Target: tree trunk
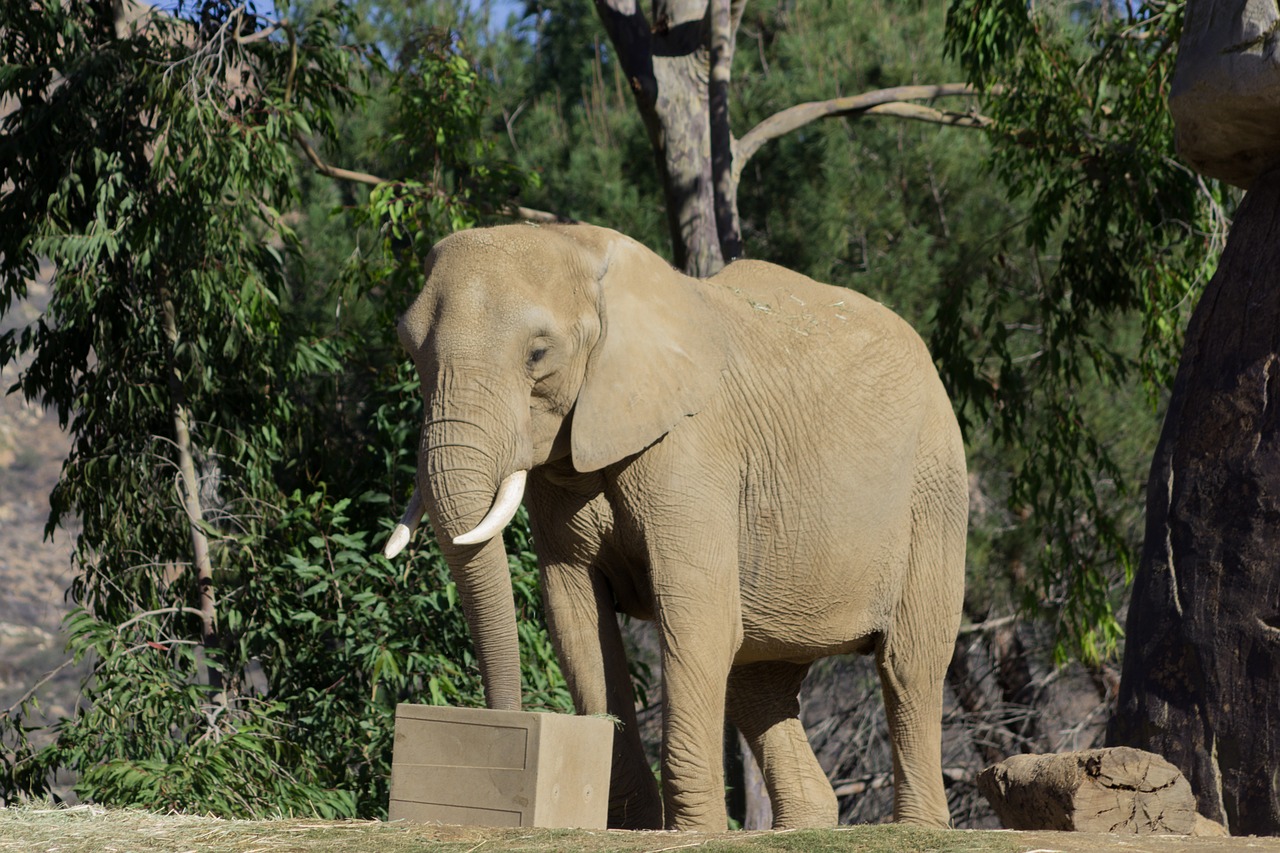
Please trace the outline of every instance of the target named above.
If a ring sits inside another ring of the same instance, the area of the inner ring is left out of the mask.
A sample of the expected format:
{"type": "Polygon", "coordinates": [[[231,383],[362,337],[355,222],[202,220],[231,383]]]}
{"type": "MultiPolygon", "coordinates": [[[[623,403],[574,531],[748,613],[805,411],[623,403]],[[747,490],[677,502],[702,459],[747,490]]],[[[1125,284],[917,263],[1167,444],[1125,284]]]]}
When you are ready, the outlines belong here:
{"type": "Polygon", "coordinates": [[[1169,109],[1175,123],[1175,140],[1179,157],[1201,174],[1248,188],[1257,176],[1280,158],[1280,137],[1274,115],[1280,99],[1280,60],[1274,49],[1274,34],[1280,23],[1280,13],[1275,0],[1191,0],[1185,4],[1184,23],[1168,97],[1169,109]]]}
{"type": "Polygon", "coordinates": [[[724,758],[727,795],[726,807],[730,818],[737,821],[743,830],[759,830],[772,828],[773,822],[772,808],[763,774],[746,740],[733,725],[725,723],[724,758]]]}
{"type": "Polygon", "coordinates": [[[956,126],[987,128],[991,120],[967,113],[944,113],[933,108],[899,102],[900,98],[916,99],[971,94],[968,85],[908,86],[826,101],[796,105],[759,124],[740,141],[731,132],[729,95],[735,40],[747,0],[654,0],[651,26],[637,0],[593,0],[631,88],[651,144],[664,193],[675,264],[690,276],[710,277],[744,252],[737,202],[739,182],[744,165],[764,143],[819,119],[836,116],[889,115],[956,126]]]}
{"type": "Polygon", "coordinates": [[[1241,205],[1219,267],[1193,315],[1148,486],[1146,540],[1130,606],[1119,703],[1109,740],[1162,754],[1188,777],[1203,815],[1227,824],[1233,834],[1280,834],[1280,632],[1280,363],[1280,170],[1259,177],[1241,205]]]}
{"type": "Polygon", "coordinates": [[[773,825],[773,812],[762,771],[745,739],[739,733],[736,745],[742,757],[743,773],[744,814],[741,827],[746,830],[762,830],[771,829],[773,825]]]}
{"type": "Polygon", "coordinates": [[[649,25],[635,0],[596,0],[597,9],[632,89],[639,112],[645,124],[664,192],[675,265],[688,274],[701,277],[713,275],[741,251],[736,205],[736,183],[733,177],[733,141],[729,130],[728,95],[733,38],[743,5],[725,0],[656,0],[653,9],[653,24],[649,25]]]}
{"type": "Polygon", "coordinates": [[[737,204],[737,173],[734,167],[734,145],[729,116],[729,95],[735,36],[746,0],[712,0],[709,13],[709,86],[708,91],[710,159],[709,164],[713,190],[713,204],[719,253],[723,264],[742,256],[743,248],[737,204]]]}
{"type": "Polygon", "coordinates": [[[176,362],[179,339],[176,320],[176,310],[170,293],[162,289],[158,294],[163,329],[169,346],[169,385],[176,447],[178,454],[180,490],[192,545],[192,566],[196,573],[199,610],[201,617],[201,643],[196,649],[200,683],[214,688],[213,702],[222,705],[226,703],[222,676],[218,671],[209,667],[204,653],[206,649],[217,645],[216,603],[208,539],[203,529],[204,519],[200,495],[200,484],[195,469],[190,432],[190,416],[180,371],[176,362]]]}
{"type": "Polygon", "coordinates": [[[710,59],[706,0],[669,0],[663,9],[656,9],[652,40],[652,73],[656,85],[653,101],[641,105],[664,191],[676,265],[693,276],[710,276],[724,266],[715,216],[714,183],[711,170],[710,59]]]}

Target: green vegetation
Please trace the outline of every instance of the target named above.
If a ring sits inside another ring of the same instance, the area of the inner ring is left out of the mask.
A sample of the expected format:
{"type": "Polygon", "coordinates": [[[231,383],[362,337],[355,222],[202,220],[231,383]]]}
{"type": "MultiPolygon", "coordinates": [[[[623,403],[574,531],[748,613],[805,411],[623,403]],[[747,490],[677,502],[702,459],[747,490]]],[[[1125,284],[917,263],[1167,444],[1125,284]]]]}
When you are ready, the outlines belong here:
{"type": "Polygon", "coordinates": [[[1184,4],[1155,0],[1121,12],[1110,4],[1078,4],[1032,11],[1024,4],[953,1],[948,12],[946,47],[974,84],[993,94],[984,100],[995,121],[990,169],[1027,216],[1020,226],[1035,263],[1021,290],[988,285],[956,294],[955,308],[966,304],[972,309],[945,312],[939,352],[968,352],[970,358],[948,365],[949,384],[976,413],[989,419],[996,441],[1021,459],[1010,482],[1010,500],[1044,528],[1042,555],[1029,587],[1030,594],[1059,608],[1073,646],[1087,661],[1115,651],[1120,631],[1113,612],[1115,577],[1130,581],[1135,564],[1131,525],[1139,490],[1153,442],[1141,442],[1142,467],[1136,476],[1122,455],[1134,451],[1127,440],[1140,414],[1130,400],[1141,393],[1155,403],[1173,380],[1186,321],[1225,241],[1227,190],[1192,173],[1173,158],[1173,128],[1165,104],[1184,4]],[[984,349],[993,369],[973,371],[984,349]],[[977,336],[963,327],[978,317],[977,336]]]}

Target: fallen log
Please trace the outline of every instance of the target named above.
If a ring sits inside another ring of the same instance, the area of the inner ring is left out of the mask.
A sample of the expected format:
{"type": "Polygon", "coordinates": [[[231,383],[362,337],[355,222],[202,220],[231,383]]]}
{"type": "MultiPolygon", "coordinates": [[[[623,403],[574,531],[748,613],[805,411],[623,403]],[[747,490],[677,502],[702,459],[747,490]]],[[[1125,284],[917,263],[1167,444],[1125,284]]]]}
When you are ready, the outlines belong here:
{"type": "Polygon", "coordinates": [[[1018,830],[1059,830],[1146,835],[1155,834],[1205,834],[1211,828],[1197,822],[1196,800],[1189,783],[1175,767],[1156,754],[1125,747],[1042,755],[1015,755],[982,771],[976,782],[1006,828],[1018,830]]]}

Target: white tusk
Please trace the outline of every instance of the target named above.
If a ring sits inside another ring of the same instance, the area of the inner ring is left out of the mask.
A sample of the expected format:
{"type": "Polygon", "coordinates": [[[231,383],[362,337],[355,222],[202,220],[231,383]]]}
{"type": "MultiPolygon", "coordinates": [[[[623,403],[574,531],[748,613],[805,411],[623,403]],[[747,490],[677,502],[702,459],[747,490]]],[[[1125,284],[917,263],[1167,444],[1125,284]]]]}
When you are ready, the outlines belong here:
{"type": "Polygon", "coordinates": [[[473,529],[454,538],[453,545],[471,545],[488,541],[501,532],[514,516],[522,500],[527,474],[525,470],[519,470],[507,477],[500,485],[492,507],[483,519],[473,529]]]}
{"type": "Polygon", "coordinates": [[[383,550],[384,557],[390,559],[398,555],[409,542],[412,536],[425,512],[425,506],[420,498],[418,489],[415,487],[405,512],[401,520],[394,529],[383,550]]]}

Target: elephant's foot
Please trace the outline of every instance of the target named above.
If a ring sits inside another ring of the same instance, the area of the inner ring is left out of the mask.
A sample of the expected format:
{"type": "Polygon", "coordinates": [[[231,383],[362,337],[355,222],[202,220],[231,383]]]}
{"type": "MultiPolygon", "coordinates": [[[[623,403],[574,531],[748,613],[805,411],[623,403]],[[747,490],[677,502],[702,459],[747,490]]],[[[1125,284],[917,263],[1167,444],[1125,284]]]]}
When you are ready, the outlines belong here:
{"type": "Polygon", "coordinates": [[[945,817],[940,817],[935,814],[922,814],[899,815],[894,818],[894,823],[932,828],[947,829],[951,828],[950,818],[948,813],[945,817]]]}
{"type": "Polygon", "coordinates": [[[899,783],[893,818],[895,823],[945,829],[951,827],[949,811],[945,793],[940,780],[933,791],[923,791],[913,790],[909,783],[899,783]]]}
{"type": "Polygon", "coordinates": [[[722,787],[716,796],[706,796],[692,797],[686,794],[668,797],[665,804],[667,819],[665,829],[680,831],[718,833],[724,832],[729,828],[722,787]]]}
{"type": "Polygon", "coordinates": [[[772,828],[776,830],[787,829],[819,829],[835,827],[838,823],[838,814],[834,808],[829,810],[824,808],[807,810],[793,808],[774,814],[772,828]]]}
{"type": "Polygon", "coordinates": [[[838,825],[838,802],[831,785],[815,761],[809,761],[807,756],[802,754],[785,763],[780,767],[775,764],[766,773],[770,783],[774,829],[830,828],[838,825]]]}
{"type": "Polygon", "coordinates": [[[681,832],[720,833],[726,832],[728,828],[727,812],[723,811],[718,818],[713,815],[691,816],[678,817],[668,822],[666,829],[681,832]]]}

